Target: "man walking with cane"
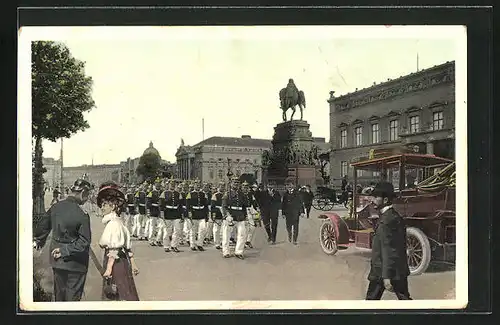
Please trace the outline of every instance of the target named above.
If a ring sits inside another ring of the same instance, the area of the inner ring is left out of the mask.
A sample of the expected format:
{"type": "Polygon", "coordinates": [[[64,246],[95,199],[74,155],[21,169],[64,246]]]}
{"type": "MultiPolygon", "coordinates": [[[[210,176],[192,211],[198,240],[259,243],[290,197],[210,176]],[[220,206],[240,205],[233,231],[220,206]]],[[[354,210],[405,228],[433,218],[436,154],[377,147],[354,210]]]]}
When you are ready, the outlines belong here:
{"type": "Polygon", "coordinates": [[[52,237],[50,245],[50,263],[53,269],[54,281],[54,296],[56,302],[63,301],[80,301],[83,293],[88,269],[91,238],[90,218],[88,214],[83,211],[81,207],[88,199],[91,186],[89,182],[82,179],[78,179],[71,188],[71,191],[66,199],[58,202],[51,206],[42,219],[40,224],[34,231],[34,247],[38,250],[44,246],[48,236],[52,231],[52,237]]]}

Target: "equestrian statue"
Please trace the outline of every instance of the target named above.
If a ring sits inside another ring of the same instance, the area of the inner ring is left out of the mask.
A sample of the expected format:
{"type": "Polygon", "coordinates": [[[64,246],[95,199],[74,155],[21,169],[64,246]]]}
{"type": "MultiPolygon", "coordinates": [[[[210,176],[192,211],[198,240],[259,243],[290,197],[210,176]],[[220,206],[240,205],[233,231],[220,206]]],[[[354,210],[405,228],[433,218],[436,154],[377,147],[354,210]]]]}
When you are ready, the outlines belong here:
{"type": "Polygon", "coordinates": [[[299,91],[294,82],[293,79],[289,79],[287,87],[280,90],[279,94],[280,104],[281,104],[280,109],[283,111],[282,115],[283,121],[287,121],[286,113],[288,109],[292,108],[292,113],[289,121],[293,120],[293,117],[296,111],[296,106],[298,105],[300,109],[300,120],[304,119],[303,118],[303,110],[306,106],[304,93],[303,91],[299,91]]]}

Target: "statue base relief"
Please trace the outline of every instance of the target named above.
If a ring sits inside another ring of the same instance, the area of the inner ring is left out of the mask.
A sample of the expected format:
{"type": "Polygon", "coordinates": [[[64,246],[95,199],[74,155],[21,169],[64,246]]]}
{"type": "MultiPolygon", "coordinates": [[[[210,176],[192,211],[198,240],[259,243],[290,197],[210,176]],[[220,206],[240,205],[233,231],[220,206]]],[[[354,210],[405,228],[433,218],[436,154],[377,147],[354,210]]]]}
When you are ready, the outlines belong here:
{"type": "Polygon", "coordinates": [[[317,163],[317,153],[312,135],[309,129],[310,125],[305,120],[293,120],[280,123],[276,125],[272,143],[272,149],[269,155],[270,163],[263,170],[263,183],[273,182],[281,189],[287,182],[291,182],[297,186],[301,186],[310,185],[314,189],[323,183],[317,163]]]}

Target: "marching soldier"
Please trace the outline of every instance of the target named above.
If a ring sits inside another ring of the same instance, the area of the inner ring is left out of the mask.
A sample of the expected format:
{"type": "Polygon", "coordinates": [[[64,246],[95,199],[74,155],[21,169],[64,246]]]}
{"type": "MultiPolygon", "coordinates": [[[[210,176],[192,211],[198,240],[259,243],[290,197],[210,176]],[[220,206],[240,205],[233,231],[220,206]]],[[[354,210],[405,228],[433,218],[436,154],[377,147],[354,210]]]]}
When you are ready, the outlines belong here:
{"type": "Polygon", "coordinates": [[[124,223],[127,228],[131,233],[134,223],[134,218],[136,214],[136,211],[133,187],[131,186],[127,188],[126,195],[126,210],[125,214],[124,223]]]}
{"type": "Polygon", "coordinates": [[[150,185],[150,191],[147,197],[148,201],[149,215],[147,227],[147,237],[151,246],[156,246],[154,239],[154,233],[156,229],[159,215],[160,215],[159,202],[159,194],[157,189],[155,185],[150,185]]]}
{"type": "Polygon", "coordinates": [[[211,200],[211,214],[213,225],[213,235],[215,247],[216,249],[220,250],[222,242],[221,237],[221,233],[223,220],[222,207],[222,200],[224,195],[225,187],[225,182],[220,182],[216,192],[212,195],[211,200]]]}
{"type": "Polygon", "coordinates": [[[227,258],[231,256],[229,249],[230,226],[233,222],[237,232],[237,237],[235,249],[235,256],[240,259],[244,259],[243,253],[247,235],[246,230],[247,208],[249,207],[248,198],[239,188],[239,181],[237,177],[233,177],[231,187],[227,193],[223,196],[222,205],[223,214],[226,218],[223,222],[222,237],[222,249],[223,257],[227,258]]]}
{"type": "Polygon", "coordinates": [[[145,231],[146,221],[146,193],[144,190],[144,185],[140,185],[135,195],[135,201],[137,209],[137,213],[134,217],[134,223],[132,231],[132,235],[140,240],[146,240],[145,235],[146,237],[145,231]]]}
{"type": "Polygon", "coordinates": [[[169,183],[169,189],[162,193],[164,200],[164,221],[165,229],[163,233],[163,246],[166,253],[172,251],[177,253],[180,252],[178,245],[179,241],[182,237],[182,228],[183,210],[182,206],[183,202],[183,198],[180,192],[176,190],[174,182],[169,183]]]}
{"type": "MultiPolygon", "coordinates": [[[[207,244],[214,238],[212,238],[213,226],[213,222],[211,218],[210,217],[206,224],[205,234],[205,238],[204,243],[207,244]]],[[[211,187],[209,183],[205,183],[203,187],[203,191],[206,197],[209,201],[211,200],[212,196],[212,194],[211,187]]],[[[210,201],[209,203],[210,206],[210,201]]]]}
{"type": "Polygon", "coordinates": [[[189,219],[189,212],[187,208],[187,196],[190,192],[194,190],[193,184],[186,182],[184,186],[184,190],[185,196],[184,195],[185,201],[184,207],[185,211],[185,221],[183,227],[183,236],[189,247],[190,245],[190,233],[192,226],[192,221],[190,217],[189,219]]]}
{"type": "Polygon", "coordinates": [[[252,241],[256,226],[256,220],[259,208],[253,191],[250,189],[249,184],[245,181],[242,185],[242,191],[247,197],[249,204],[247,208],[247,235],[245,244],[245,248],[253,248],[252,241]]]}
{"type": "Polygon", "coordinates": [[[195,251],[197,250],[202,251],[206,250],[203,247],[203,239],[204,239],[206,223],[208,219],[209,210],[208,207],[208,199],[203,191],[199,187],[199,183],[197,182],[193,185],[193,190],[189,192],[186,198],[186,204],[189,216],[189,219],[191,219],[191,228],[189,234],[189,239],[191,250],[195,251]]]}
{"type": "Polygon", "coordinates": [[[166,232],[165,215],[165,208],[166,204],[165,195],[166,189],[164,192],[163,189],[163,182],[160,182],[161,185],[158,186],[159,194],[160,192],[158,203],[159,201],[159,206],[160,214],[157,220],[157,224],[156,231],[157,229],[155,244],[160,247],[163,245],[165,232],[166,232]]]}

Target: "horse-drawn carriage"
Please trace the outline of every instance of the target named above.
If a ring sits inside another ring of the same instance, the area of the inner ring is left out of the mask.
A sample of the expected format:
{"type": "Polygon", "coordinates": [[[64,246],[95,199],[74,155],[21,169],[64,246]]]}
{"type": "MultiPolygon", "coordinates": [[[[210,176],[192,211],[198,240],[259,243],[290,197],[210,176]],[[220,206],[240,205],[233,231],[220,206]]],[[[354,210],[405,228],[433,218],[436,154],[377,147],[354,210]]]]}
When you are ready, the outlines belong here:
{"type": "MultiPolygon", "coordinates": [[[[357,170],[363,170],[381,173],[387,181],[392,182],[395,188],[396,197],[393,201],[393,207],[404,218],[407,229],[407,251],[409,268],[412,275],[418,275],[426,271],[430,263],[431,259],[437,261],[455,262],[455,163],[451,160],[432,155],[403,153],[380,158],[357,162],[352,164],[354,175],[354,187],[357,183],[357,170]]],[[[378,219],[371,217],[377,214],[370,203],[370,196],[354,192],[353,196],[354,208],[350,216],[342,217],[333,212],[325,212],[318,217],[325,220],[321,225],[319,234],[321,247],[326,254],[333,255],[340,249],[345,249],[349,246],[371,249],[374,222],[378,219]]]]}
{"type": "Polygon", "coordinates": [[[346,196],[345,199],[343,193],[333,188],[328,187],[324,186],[319,186],[315,194],[313,199],[312,206],[317,210],[324,211],[328,211],[332,209],[336,204],[343,205],[346,209],[348,204],[346,196]]]}

